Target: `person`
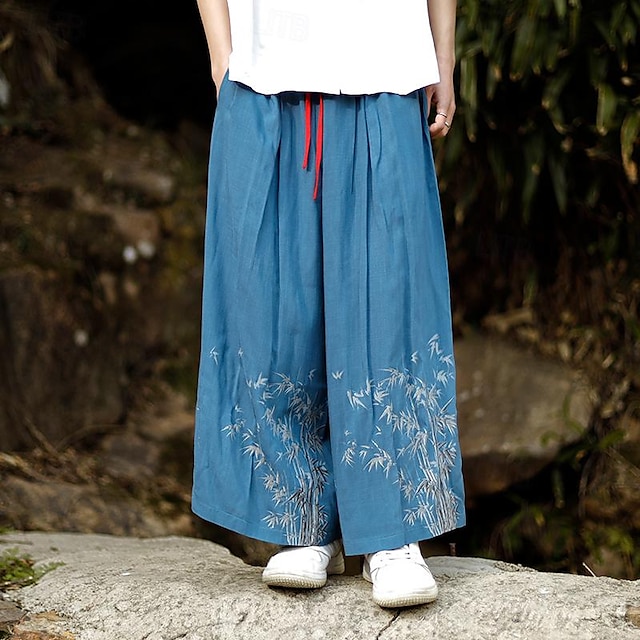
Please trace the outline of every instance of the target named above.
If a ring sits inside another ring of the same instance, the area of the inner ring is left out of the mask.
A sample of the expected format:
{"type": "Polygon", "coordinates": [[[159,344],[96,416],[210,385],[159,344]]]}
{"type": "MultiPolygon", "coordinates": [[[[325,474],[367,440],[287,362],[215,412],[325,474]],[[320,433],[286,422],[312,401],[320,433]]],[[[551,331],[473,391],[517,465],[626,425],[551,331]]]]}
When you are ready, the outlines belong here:
{"type": "Polygon", "coordinates": [[[364,555],[363,577],[373,584],[373,600],[384,608],[409,606],[433,601],[439,590],[419,549],[419,542],[462,526],[466,518],[456,415],[455,374],[446,252],[431,140],[447,136],[456,110],[453,83],[456,0],[198,0],[218,96],[211,142],[206,222],[201,355],[197,397],[192,508],[200,517],[250,537],[283,546],[266,565],[261,579],[270,587],[317,588],[344,569],[344,555],[364,555]]]}

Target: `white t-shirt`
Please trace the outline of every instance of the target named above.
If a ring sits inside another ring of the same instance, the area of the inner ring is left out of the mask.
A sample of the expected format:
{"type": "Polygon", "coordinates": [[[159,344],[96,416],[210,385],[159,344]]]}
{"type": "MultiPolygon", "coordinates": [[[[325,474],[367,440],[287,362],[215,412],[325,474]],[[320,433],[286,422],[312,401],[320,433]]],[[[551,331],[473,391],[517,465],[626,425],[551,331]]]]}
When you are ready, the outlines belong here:
{"type": "Polygon", "coordinates": [[[438,69],[426,0],[228,0],[231,24],[232,50],[229,67],[229,79],[244,83],[259,93],[270,94],[286,91],[301,91],[357,95],[384,92],[406,94],[439,81],[438,69]]]}

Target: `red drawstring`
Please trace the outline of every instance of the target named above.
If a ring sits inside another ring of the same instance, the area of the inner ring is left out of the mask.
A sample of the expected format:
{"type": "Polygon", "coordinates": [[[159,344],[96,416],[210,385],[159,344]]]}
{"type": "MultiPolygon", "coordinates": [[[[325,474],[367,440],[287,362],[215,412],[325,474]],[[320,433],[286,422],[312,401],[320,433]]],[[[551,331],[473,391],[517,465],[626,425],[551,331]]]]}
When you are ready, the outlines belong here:
{"type": "MultiPolygon", "coordinates": [[[[323,95],[319,95],[319,103],[316,140],[315,173],[315,181],[314,185],[313,200],[317,199],[319,188],[322,158],[323,148],[324,109],[323,95]]],[[[311,93],[305,93],[305,150],[302,168],[307,170],[311,144],[312,112],[312,106],[311,93]]]]}

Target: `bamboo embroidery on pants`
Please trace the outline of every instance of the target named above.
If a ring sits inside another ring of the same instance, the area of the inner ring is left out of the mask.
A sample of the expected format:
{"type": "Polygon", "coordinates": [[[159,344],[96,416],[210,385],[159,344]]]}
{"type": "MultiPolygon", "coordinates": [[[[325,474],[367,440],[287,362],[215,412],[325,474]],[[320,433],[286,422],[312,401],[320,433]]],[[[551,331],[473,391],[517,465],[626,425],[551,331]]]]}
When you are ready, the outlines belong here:
{"type": "MultiPolygon", "coordinates": [[[[313,398],[303,384],[282,373],[275,373],[271,376],[272,382],[260,372],[255,377],[245,379],[255,423],[250,428],[246,423],[242,407],[237,403],[234,409],[234,421],[222,428],[228,437],[241,439],[242,453],[251,458],[255,471],[260,470],[264,489],[270,494],[273,507],[263,518],[270,529],[282,529],[289,545],[308,545],[323,537],[327,526],[327,515],[321,500],[328,478],[328,470],[323,458],[323,437],[327,421],[327,398],[313,398]],[[264,431],[268,432],[269,455],[266,451],[264,431]]],[[[307,376],[312,381],[314,374],[312,370],[307,376]]],[[[242,362],[243,354],[240,350],[238,356],[242,362]]]]}
{"type": "MultiPolygon", "coordinates": [[[[388,368],[383,370],[384,377],[377,381],[368,379],[362,388],[345,392],[350,405],[355,412],[374,412],[378,417],[373,439],[369,442],[359,442],[348,428],[344,432],[345,446],[341,462],[352,467],[358,462],[365,471],[382,473],[389,479],[393,470],[393,481],[399,485],[406,504],[404,519],[410,526],[421,520],[435,535],[454,528],[459,518],[460,501],[450,487],[449,480],[459,454],[456,435],[457,421],[454,402],[455,372],[453,356],[440,348],[439,336],[435,334],[427,345],[429,362],[433,367],[429,382],[406,368],[388,368]]],[[[415,350],[409,358],[413,365],[418,365],[421,353],[415,350]]]]}

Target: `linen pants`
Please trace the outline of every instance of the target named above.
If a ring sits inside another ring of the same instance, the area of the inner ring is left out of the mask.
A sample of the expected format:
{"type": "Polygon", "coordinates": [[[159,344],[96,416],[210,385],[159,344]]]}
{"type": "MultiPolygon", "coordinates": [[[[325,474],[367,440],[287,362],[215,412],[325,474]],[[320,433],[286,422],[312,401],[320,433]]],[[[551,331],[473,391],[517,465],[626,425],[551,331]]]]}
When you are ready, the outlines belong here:
{"type": "Polygon", "coordinates": [[[205,247],[202,341],[196,417],[193,511],[205,519],[251,537],[284,545],[321,545],[342,537],[347,555],[369,553],[436,536],[465,524],[464,501],[455,401],[455,377],[447,264],[439,199],[429,135],[425,93],[322,96],[291,93],[264,95],[224,78],[212,133],[205,247]],[[310,147],[308,168],[301,168],[310,147]]]}

